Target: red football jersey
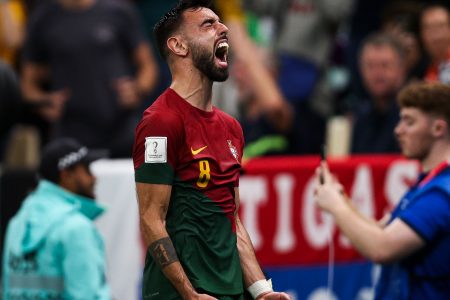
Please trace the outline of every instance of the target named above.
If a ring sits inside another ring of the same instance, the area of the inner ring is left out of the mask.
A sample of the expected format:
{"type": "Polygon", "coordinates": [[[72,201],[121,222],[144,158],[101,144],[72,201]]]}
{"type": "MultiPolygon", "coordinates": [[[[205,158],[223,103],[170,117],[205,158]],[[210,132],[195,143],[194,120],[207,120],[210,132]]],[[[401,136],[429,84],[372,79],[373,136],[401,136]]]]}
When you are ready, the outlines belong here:
{"type": "MultiPolygon", "coordinates": [[[[166,227],[182,264],[194,286],[219,294],[238,294],[243,292],[241,268],[236,244],[235,221],[234,213],[236,208],[234,190],[238,185],[244,143],[241,126],[235,119],[214,107],[211,113],[201,110],[191,105],[171,89],[167,89],[144,113],[142,120],[137,126],[133,154],[136,182],[155,184],[167,184],[172,186],[171,198],[166,218],[166,227]]],[[[148,253],[144,281],[153,282],[150,287],[144,284],[144,294],[174,294],[173,287],[165,281],[148,253]]]]}

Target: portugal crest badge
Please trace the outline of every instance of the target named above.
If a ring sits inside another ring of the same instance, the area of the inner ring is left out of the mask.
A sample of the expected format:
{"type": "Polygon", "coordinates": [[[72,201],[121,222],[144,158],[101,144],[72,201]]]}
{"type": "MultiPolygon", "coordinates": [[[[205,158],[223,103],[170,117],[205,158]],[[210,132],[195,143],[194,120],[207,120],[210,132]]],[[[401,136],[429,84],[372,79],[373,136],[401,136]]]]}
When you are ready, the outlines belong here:
{"type": "Polygon", "coordinates": [[[233,145],[231,140],[227,140],[228,144],[229,147],[231,152],[235,159],[239,162],[239,155],[236,147],[233,145]]]}

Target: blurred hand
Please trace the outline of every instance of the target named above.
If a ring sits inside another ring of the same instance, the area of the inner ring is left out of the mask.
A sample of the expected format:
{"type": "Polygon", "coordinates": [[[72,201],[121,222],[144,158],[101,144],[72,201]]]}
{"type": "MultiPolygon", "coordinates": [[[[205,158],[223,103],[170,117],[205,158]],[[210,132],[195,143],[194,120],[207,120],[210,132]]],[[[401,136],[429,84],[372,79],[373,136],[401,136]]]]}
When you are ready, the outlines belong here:
{"type": "Polygon", "coordinates": [[[252,83],[252,78],[250,78],[248,73],[246,64],[239,59],[235,59],[235,60],[231,69],[231,73],[236,84],[239,95],[239,100],[245,100],[251,97],[254,97],[254,91],[252,83]]]}
{"type": "Polygon", "coordinates": [[[290,300],[291,298],[288,294],[281,292],[271,292],[264,294],[256,298],[258,300],[290,300]]]}
{"type": "Polygon", "coordinates": [[[114,87],[117,92],[119,104],[124,108],[132,109],[138,107],[140,103],[140,96],[138,90],[137,84],[132,78],[128,77],[122,77],[114,81],[114,87]]]}
{"type": "Polygon", "coordinates": [[[341,205],[346,205],[344,190],[342,185],[338,181],[335,176],[330,173],[328,166],[326,162],[321,162],[320,166],[315,170],[316,178],[316,182],[315,186],[314,193],[315,200],[319,207],[324,210],[328,212],[332,213],[332,210],[337,208],[341,205]],[[321,184],[320,179],[323,178],[323,184],[321,184]]]}
{"type": "Polygon", "coordinates": [[[54,91],[49,93],[47,101],[39,110],[39,112],[44,119],[52,123],[58,121],[61,117],[63,113],[66,101],[69,99],[70,93],[68,89],[64,89],[62,90],[54,91]]]}

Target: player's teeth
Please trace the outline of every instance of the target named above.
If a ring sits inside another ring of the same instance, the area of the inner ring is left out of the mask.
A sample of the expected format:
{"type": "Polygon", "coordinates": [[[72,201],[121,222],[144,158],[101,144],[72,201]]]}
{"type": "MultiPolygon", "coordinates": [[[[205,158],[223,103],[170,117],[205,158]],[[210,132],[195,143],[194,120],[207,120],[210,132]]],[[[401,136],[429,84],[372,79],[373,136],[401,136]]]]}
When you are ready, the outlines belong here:
{"type": "Polygon", "coordinates": [[[221,42],[218,46],[218,48],[225,47],[229,48],[227,47],[229,47],[228,43],[224,42],[221,42]]]}

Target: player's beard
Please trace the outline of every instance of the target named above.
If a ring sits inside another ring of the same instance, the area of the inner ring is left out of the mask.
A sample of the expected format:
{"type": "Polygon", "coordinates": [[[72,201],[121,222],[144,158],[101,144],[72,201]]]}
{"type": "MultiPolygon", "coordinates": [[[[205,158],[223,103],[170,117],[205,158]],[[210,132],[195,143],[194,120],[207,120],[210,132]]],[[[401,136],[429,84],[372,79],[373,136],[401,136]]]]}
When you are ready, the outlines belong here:
{"type": "Polygon", "coordinates": [[[215,61],[215,55],[203,47],[192,42],[191,41],[190,46],[192,53],[193,65],[212,81],[221,82],[225,81],[229,75],[228,68],[220,68],[216,66],[215,61]]]}

